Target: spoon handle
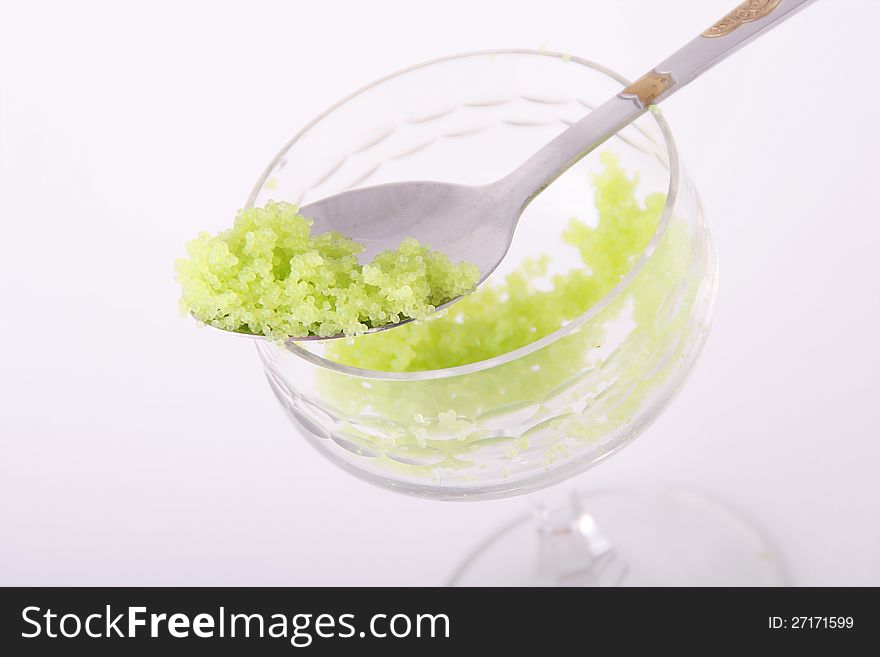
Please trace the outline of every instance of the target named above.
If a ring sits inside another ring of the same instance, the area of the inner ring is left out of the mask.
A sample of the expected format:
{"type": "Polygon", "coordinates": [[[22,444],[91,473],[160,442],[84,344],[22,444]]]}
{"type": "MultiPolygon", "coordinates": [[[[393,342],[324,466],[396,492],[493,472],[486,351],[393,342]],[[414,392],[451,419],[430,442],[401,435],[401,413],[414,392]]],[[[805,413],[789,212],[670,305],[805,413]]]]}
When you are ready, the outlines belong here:
{"type": "Polygon", "coordinates": [[[816,0],[746,0],[725,16],[621,92],[622,97],[632,100],[642,107],[657,104],[745,45],[793,15],[816,0]]]}
{"type": "Polygon", "coordinates": [[[560,175],[610,137],[644,113],[649,106],[658,104],[732,53],[785,20],[815,0],[745,0],[729,13],[654,68],[560,134],[500,182],[507,193],[522,201],[523,208],[560,175]]]}

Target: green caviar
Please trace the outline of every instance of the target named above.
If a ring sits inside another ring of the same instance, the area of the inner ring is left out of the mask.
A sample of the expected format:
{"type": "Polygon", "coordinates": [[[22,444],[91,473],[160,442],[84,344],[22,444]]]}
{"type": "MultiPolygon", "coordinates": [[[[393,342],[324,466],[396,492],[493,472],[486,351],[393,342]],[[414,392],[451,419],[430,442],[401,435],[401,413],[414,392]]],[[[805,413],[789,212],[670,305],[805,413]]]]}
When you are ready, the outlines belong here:
{"type": "Polygon", "coordinates": [[[635,428],[684,376],[687,361],[703,338],[707,311],[715,285],[702,231],[694,230],[684,218],[672,215],[653,249],[649,246],[658,230],[665,202],[665,194],[638,195],[638,179],[628,175],[609,151],[601,154],[604,167],[592,180],[596,221],[587,224],[587,207],[579,219],[570,220],[562,236],[566,245],[580,256],[581,265],[555,276],[548,275],[547,258],[535,258],[425,321],[381,333],[325,343],[323,354],[345,364],[378,370],[407,372],[448,367],[486,360],[540,339],[594,307],[597,315],[562,337],[502,363],[445,376],[405,379],[364,377],[327,368],[317,368],[314,383],[288,406],[312,424],[330,426],[325,417],[335,418],[330,440],[316,441],[369,457],[376,471],[386,469],[411,482],[433,481],[454,486],[509,483],[511,491],[538,470],[591,453],[606,454],[631,436],[635,428]],[[638,274],[602,308],[595,307],[619,284],[644,253],[651,253],[638,274]]]}
{"type": "Polygon", "coordinates": [[[655,231],[665,200],[665,194],[651,194],[641,204],[635,194],[637,179],[628,177],[610,151],[601,154],[604,169],[593,178],[595,202],[599,220],[595,228],[573,217],[562,237],[564,242],[577,249],[584,266],[552,277],[550,290],[537,284],[547,278],[549,256],[529,260],[502,281],[482,286],[479,290],[427,321],[411,324],[378,334],[360,337],[352,342],[328,345],[328,357],[341,363],[367,369],[404,372],[447,368],[483,360],[509,352],[548,335],[585,311],[610,291],[630,269],[637,256],[644,251],[655,231]]]}
{"type": "Polygon", "coordinates": [[[334,231],[311,236],[311,221],[300,214],[297,206],[282,202],[270,202],[263,208],[241,209],[232,228],[215,236],[204,232],[186,246],[189,258],[177,261],[175,268],[183,291],[180,309],[203,322],[222,329],[268,336],[274,339],[311,336],[358,335],[371,328],[412,318],[425,318],[440,305],[475,288],[481,272],[471,263],[453,264],[446,255],[429,249],[411,237],[404,240],[397,249],[378,254],[370,263],[361,267],[356,257],[365,247],[334,231]]]}
{"type": "Polygon", "coordinates": [[[300,346],[261,347],[270,383],[285,407],[318,448],[355,469],[418,494],[433,495],[442,486],[451,498],[463,498],[475,491],[495,494],[520,493],[536,473],[594,463],[632,438],[680,384],[705,335],[714,287],[714,262],[707,234],[684,215],[664,214],[665,194],[644,194],[636,176],[627,174],[609,151],[601,154],[603,166],[591,180],[596,212],[582,206],[549,252],[555,270],[541,257],[517,265],[507,277],[497,276],[451,307],[421,322],[346,341],[336,340],[306,347],[345,364],[386,371],[417,372],[483,361],[534,342],[573,321],[576,325],[540,346],[492,364],[413,376],[375,376],[326,367],[300,367],[300,346]],[[609,295],[631,274],[618,295],[609,295]],[[637,273],[633,269],[640,257],[646,257],[637,273]],[[595,310],[587,321],[581,321],[590,308],[595,310]]]}

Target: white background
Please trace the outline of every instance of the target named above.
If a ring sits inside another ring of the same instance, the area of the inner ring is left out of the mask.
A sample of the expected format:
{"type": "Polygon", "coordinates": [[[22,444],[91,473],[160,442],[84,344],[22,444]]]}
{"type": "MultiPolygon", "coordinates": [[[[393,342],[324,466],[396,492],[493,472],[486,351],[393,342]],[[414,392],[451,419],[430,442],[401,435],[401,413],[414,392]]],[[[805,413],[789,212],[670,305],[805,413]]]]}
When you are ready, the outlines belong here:
{"type": "MultiPolygon", "coordinates": [[[[195,232],[228,224],[267,161],[304,122],[343,95],[385,73],[436,56],[475,49],[542,46],[595,59],[634,78],[730,9],[735,0],[443,2],[3,2],[0,32],[0,584],[441,584],[467,549],[505,520],[530,506],[524,497],[485,503],[438,503],[403,497],[354,480],[320,457],[295,433],[270,393],[250,344],[196,328],[179,317],[172,263],[195,232]]],[[[726,62],[663,106],[700,191],[720,250],[721,280],[714,330],[687,388],[648,433],[615,458],[570,483],[587,489],[648,484],[689,486],[726,502],[752,520],[777,548],[794,584],[880,584],[880,299],[877,258],[880,237],[878,92],[880,0],[822,0],[726,62]]]]}

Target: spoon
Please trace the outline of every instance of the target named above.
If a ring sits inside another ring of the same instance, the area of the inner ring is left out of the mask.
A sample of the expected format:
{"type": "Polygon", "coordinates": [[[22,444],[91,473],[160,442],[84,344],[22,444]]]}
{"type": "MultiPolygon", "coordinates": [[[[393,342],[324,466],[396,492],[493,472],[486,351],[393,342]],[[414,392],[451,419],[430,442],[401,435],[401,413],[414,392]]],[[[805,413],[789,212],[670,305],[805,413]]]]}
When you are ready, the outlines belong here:
{"type": "MultiPolygon", "coordinates": [[[[473,186],[431,181],[415,181],[385,184],[346,191],[304,206],[300,213],[314,220],[314,232],[337,231],[365,245],[364,258],[368,259],[383,251],[394,248],[408,235],[448,255],[455,262],[464,261],[476,264],[481,272],[480,284],[497,268],[509,249],[517,223],[526,206],[558,177],[614,134],[738,49],[791,16],[815,0],[747,0],[647,73],[565,130],[508,175],[487,185],[473,186]]],[[[411,321],[407,320],[370,329],[367,333],[390,329],[411,321]]],[[[290,340],[320,340],[344,337],[341,333],[331,338],[312,336],[290,340]]]]}

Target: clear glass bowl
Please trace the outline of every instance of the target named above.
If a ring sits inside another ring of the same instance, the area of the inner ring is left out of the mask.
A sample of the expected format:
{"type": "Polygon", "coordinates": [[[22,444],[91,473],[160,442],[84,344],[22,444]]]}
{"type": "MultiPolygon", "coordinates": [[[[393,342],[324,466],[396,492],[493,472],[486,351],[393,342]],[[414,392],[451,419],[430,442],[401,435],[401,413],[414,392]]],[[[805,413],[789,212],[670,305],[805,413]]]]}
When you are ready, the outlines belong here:
{"type": "MultiPolygon", "coordinates": [[[[437,499],[478,499],[526,493],[583,472],[638,436],[677,393],[702,346],[709,324],[716,284],[716,258],[696,191],[683,171],[668,124],[659,112],[650,112],[598,149],[612,151],[628,173],[638,175],[637,195],[663,192],[667,199],[654,238],[617,286],[574,320],[536,342],[495,358],[448,369],[403,373],[357,369],[328,360],[322,343],[256,344],[267,378],[281,405],[308,441],[327,458],[363,480],[401,492],[437,499]]],[[[552,52],[520,50],[460,54],[405,69],[359,90],[313,120],[285,146],[259,179],[248,203],[261,204],[273,199],[304,204],[351,188],[401,180],[422,179],[481,184],[503,176],[566,127],[628,83],[623,77],[596,63],[552,52]]],[[[589,220],[595,213],[588,173],[602,169],[592,154],[561,177],[526,209],[507,259],[492,278],[503,277],[530,255],[552,254],[554,270],[562,271],[578,264],[573,250],[559,240],[571,215],[589,220]]]]}

